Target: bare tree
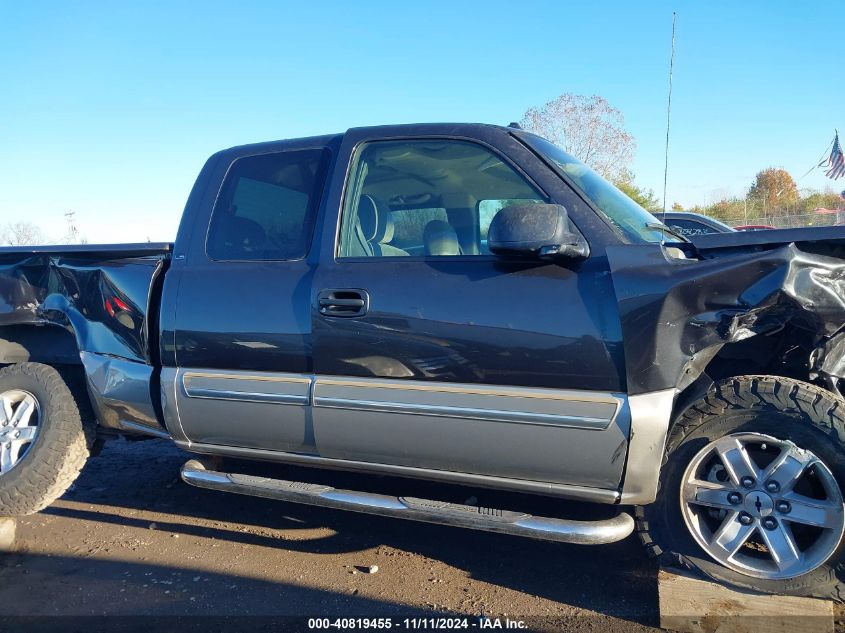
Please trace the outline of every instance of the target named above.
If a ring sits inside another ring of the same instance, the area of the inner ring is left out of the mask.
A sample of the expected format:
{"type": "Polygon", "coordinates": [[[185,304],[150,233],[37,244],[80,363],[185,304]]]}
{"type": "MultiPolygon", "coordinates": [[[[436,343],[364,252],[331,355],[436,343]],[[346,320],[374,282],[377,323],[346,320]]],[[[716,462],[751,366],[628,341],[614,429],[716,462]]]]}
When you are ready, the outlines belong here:
{"type": "Polygon", "coordinates": [[[633,136],[624,128],[624,118],[620,110],[616,109],[600,96],[588,96],[565,93],[542,106],[528,110],[520,123],[523,128],[546,138],[591,167],[602,176],[613,181],[623,181],[636,146],[633,136]]]}
{"type": "Polygon", "coordinates": [[[22,246],[44,244],[46,240],[43,232],[40,227],[32,223],[22,221],[8,224],[0,230],[0,242],[5,245],[10,246],[22,246]]]}

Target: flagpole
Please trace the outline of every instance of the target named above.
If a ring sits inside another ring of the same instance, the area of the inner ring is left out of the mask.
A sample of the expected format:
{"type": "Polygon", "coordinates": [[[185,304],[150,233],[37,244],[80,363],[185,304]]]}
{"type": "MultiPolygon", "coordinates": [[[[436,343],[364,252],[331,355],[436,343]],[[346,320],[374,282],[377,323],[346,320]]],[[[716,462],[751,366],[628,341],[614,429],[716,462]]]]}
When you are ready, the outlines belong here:
{"type": "Polygon", "coordinates": [[[675,34],[676,12],[673,12],[672,31],[671,50],[669,74],[669,84],[667,110],[667,122],[665,152],[664,179],[663,200],[663,214],[667,209],[667,199],[668,166],[669,144],[671,107],[672,87],[672,81],[675,47],[675,34]]]}

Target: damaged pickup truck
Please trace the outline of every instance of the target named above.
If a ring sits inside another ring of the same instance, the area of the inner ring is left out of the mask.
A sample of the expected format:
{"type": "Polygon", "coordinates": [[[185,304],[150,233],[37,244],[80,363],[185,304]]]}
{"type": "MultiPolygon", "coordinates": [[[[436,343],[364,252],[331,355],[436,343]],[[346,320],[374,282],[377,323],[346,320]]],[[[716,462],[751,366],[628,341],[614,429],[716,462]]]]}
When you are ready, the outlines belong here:
{"type": "Polygon", "coordinates": [[[65,491],[99,442],[118,435],[168,438],[198,456],[182,467],[184,481],[205,488],[558,541],[601,545],[637,532],[651,554],[730,584],[771,592],[839,597],[845,580],[843,489],[845,480],[845,228],[829,228],[713,234],[688,243],[560,148],[518,129],[474,124],[430,124],[352,129],[342,134],[242,146],[210,157],[190,194],[174,244],[0,249],[0,514],[21,515],[41,510],[65,491]],[[485,489],[513,500],[538,495],[617,508],[591,521],[403,496],[231,472],[206,456],[241,458],[392,476],[485,489]]]}

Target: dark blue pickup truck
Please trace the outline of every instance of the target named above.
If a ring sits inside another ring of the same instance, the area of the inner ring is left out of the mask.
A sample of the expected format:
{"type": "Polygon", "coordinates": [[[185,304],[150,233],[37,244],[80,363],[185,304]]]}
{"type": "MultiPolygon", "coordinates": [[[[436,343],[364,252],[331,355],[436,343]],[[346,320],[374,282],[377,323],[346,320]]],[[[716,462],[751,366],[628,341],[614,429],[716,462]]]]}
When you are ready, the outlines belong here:
{"type": "Polygon", "coordinates": [[[175,243],[0,249],[0,515],[36,513],[64,492],[99,443],[113,436],[168,438],[197,455],[181,470],[184,481],[201,487],[566,542],[601,544],[624,538],[636,530],[651,554],[738,586],[804,595],[844,596],[845,370],[845,228],[723,233],[684,240],[559,147],[518,129],[476,124],[424,124],[353,129],[341,134],[241,146],[210,157],[189,196],[175,243]],[[513,506],[505,509],[266,477],[222,468],[222,456],[342,470],[503,491],[509,500],[534,495],[597,504],[613,510],[594,517],[541,516],[513,506]]]}

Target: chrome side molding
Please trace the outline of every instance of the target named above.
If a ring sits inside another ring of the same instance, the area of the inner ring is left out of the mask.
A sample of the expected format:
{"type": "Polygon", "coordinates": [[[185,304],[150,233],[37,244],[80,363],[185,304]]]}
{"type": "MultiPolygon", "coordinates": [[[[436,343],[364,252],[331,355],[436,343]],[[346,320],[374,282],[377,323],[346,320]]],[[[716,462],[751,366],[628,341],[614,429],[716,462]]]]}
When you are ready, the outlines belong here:
{"type": "Polygon", "coordinates": [[[380,413],[396,413],[414,416],[441,417],[603,431],[613,424],[625,400],[624,394],[588,391],[457,383],[316,375],[313,389],[313,407],[380,413]]]}
{"type": "Polygon", "coordinates": [[[190,370],[181,372],[182,389],[188,398],[194,398],[294,405],[306,406],[310,404],[312,377],[305,375],[264,372],[219,371],[207,372],[190,370]]]}
{"type": "Polygon", "coordinates": [[[632,533],[635,521],[629,514],[621,513],[609,519],[593,521],[581,521],[535,516],[525,513],[407,497],[395,497],[359,491],[337,489],[330,486],[207,470],[198,460],[190,460],[182,467],[181,476],[186,483],[199,487],[278,500],[432,523],[527,537],[542,540],[580,544],[604,544],[622,540],[632,533]]]}

